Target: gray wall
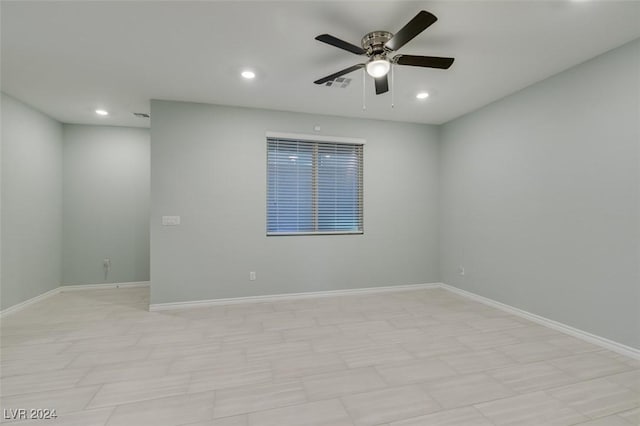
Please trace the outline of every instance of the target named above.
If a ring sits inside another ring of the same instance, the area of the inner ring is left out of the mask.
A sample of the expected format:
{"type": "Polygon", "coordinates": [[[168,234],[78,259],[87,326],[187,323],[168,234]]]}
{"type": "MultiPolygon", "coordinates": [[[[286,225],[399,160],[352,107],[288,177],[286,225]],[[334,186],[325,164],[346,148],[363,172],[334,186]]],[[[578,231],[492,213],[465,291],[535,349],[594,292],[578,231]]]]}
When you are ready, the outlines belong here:
{"type": "Polygon", "coordinates": [[[152,101],[151,162],[151,303],[158,303],[245,296],[434,282],[438,281],[437,220],[438,157],[437,128],[426,126],[187,103],[152,101]],[[312,133],[315,124],[323,128],[319,134],[366,138],[364,151],[364,235],[265,237],[266,197],[266,131],[312,133]],[[161,227],[162,215],[181,215],[183,225],[175,227],[161,227]],[[249,281],[249,271],[257,271],[257,281],[249,281]]]}
{"type": "Polygon", "coordinates": [[[635,41],[546,80],[443,126],[441,137],[441,274],[444,282],[634,347],[640,347],[640,177],[639,173],[640,131],[640,42],[635,41]],[[456,269],[461,263],[466,269],[464,277],[458,274],[456,269]]]}
{"type": "Polygon", "coordinates": [[[41,294],[57,287],[61,282],[62,210],[62,125],[54,120],[7,95],[0,93],[1,103],[2,168],[1,173],[1,243],[2,247],[1,264],[0,308],[6,308],[41,294]]]}
{"type": "Polygon", "coordinates": [[[149,280],[149,225],[150,161],[149,130],[140,128],[76,125],[64,124],[63,218],[63,284],[89,284],[107,282],[132,282],[149,280]],[[107,277],[103,268],[104,258],[111,258],[111,268],[107,277]]]}

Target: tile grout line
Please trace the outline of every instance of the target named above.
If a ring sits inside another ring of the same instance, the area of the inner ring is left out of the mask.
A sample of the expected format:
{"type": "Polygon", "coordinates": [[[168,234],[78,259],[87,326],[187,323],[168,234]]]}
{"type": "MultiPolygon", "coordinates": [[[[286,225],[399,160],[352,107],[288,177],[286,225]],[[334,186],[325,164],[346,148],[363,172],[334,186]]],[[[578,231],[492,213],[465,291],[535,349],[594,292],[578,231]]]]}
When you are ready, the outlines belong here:
{"type": "Polygon", "coordinates": [[[118,406],[114,406],[109,414],[109,415],[103,424],[103,426],[107,426],[109,422],[113,416],[118,406]]]}

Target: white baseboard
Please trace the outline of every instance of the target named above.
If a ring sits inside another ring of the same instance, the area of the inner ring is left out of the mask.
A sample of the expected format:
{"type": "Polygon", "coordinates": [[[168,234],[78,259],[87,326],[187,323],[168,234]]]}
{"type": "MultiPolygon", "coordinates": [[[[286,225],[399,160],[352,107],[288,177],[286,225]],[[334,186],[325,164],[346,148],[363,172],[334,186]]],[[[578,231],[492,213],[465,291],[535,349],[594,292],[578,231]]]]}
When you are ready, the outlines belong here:
{"type": "Polygon", "coordinates": [[[201,307],[247,303],[252,303],[269,302],[302,299],[332,297],[337,296],[363,294],[369,294],[404,291],[439,288],[441,283],[428,283],[426,284],[400,285],[395,286],[373,287],[353,289],[320,291],[316,292],[292,293],[257,296],[217,299],[202,300],[182,302],[151,304],[149,308],[152,311],[158,311],[182,309],[197,307],[201,307]]]}
{"type": "Polygon", "coordinates": [[[0,318],[19,311],[33,304],[57,294],[69,291],[76,291],[102,289],[121,288],[146,287],[150,285],[150,282],[145,282],[108,283],[79,285],[63,285],[46,292],[42,294],[12,306],[0,311],[0,318]]]}
{"type": "Polygon", "coordinates": [[[31,305],[48,298],[54,296],[60,292],[60,286],[34,297],[14,305],[4,309],[5,310],[0,311],[0,318],[5,316],[19,311],[31,305]]]}
{"type": "Polygon", "coordinates": [[[634,359],[640,360],[640,350],[573,327],[523,310],[476,294],[453,286],[442,283],[440,287],[451,292],[487,305],[513,314],[539,324],[564,333],[634,359]]]}
{"type": "Polygon", "coordinates": [[[151,284],[148,280],[143,282],[134,282],[112,283],[87,284],[73,285],[63,285],[59,287],[60,292],[87,290],[103,289],[124,288],[147,287],[151,284]]]}

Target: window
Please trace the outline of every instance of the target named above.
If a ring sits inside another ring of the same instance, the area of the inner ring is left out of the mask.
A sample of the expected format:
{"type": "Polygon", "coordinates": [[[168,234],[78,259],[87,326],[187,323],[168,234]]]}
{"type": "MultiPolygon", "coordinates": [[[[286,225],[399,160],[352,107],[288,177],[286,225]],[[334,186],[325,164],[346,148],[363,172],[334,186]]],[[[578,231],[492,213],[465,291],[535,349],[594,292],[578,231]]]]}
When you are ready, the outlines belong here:
{"type": "Polygon", "coordinates": [[[349,139],[345,141],[314,136],[302,137],[267,134],[267,235],[320,234],[363,233],[362,191],[363,159],[363,141],[349,139]]]}

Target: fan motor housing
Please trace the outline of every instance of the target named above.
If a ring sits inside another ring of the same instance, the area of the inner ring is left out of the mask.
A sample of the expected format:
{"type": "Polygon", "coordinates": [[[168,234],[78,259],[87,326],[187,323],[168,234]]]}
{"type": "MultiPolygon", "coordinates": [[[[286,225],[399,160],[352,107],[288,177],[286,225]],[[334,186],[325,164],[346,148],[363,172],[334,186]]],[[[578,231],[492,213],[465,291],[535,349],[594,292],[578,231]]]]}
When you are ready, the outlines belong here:
{"type": "Polygon", "coordinates": [[[384,45],[388,41],[393,37],[393,34],[387,31],[374,31],[367,34],[362,38],[361,43],[363,49],[367,50],[368,54],[380,54],[390,50],[386,49],[384,45]]]}

